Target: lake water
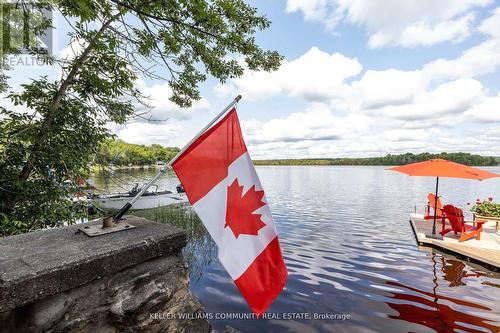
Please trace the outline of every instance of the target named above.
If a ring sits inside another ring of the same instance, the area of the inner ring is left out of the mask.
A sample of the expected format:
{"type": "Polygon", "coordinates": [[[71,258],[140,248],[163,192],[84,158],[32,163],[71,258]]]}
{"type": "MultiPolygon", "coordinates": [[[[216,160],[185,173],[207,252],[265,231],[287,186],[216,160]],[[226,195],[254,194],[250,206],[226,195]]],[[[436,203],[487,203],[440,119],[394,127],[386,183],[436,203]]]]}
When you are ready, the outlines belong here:
{"type": "MultiPolygon", "coordinates": [[[[268,310],[274,318],[262,319],[227,319],[235,313],[248,313],[249,309],[234,284],[217,259],[216,248],[201,225],[188,225],[189,242],[183,253],[189,265],[191,290],[214,318],[210,322],[215,329],[222,331],[226,324],[244,332],[397,332],[500,332],[500,274],[480,265],[437,250],[417,247],[407,216],[415,209],[423,213],[427,194],[434,190],[435,178],[413,177],[387,171],[383,167],[317,166],[273,167],[256,167],[272,210],[289,274],[286,288],[268,310]],[[292,316],[307,316],[311,319],[284,319],[292,316]],[[322,315],[330,318],[313,318],[322,315]]],[[[452,203],[468,211],[468,203],[480,198],[493,197],[500,202],[500,178],[483,182],[442,178],[440,182],[440,191],[443,203],[452,203]]],[[[135,181],[143,182],[154,175],[155,170],[115,172],[123,184],[131,184],[135,181]]],[[[159,181],[160,188],[173,189],[178,182],[172,174],[159,181]]],[[[97,186],[104,187],[103,178],[96,177],[97,186]]],[[[110,181],[109,187],[116,190],[118,184],[110,181]]],[[[486,168],[494,172],[500,172],[500,168],[486,168]]]]}

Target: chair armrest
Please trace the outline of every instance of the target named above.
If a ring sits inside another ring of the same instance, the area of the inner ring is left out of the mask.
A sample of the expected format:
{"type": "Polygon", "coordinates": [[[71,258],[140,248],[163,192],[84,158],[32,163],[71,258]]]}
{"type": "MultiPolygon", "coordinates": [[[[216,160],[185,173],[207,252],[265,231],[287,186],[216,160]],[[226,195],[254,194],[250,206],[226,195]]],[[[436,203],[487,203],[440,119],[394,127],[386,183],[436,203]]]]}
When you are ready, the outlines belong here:
{"type": "Polygon", "coordinates": [[[477,228],[481,228],[483,224],[487,222],[486,220],[478,219],[477,219],[472,222],[477,223],[477,228]]]}

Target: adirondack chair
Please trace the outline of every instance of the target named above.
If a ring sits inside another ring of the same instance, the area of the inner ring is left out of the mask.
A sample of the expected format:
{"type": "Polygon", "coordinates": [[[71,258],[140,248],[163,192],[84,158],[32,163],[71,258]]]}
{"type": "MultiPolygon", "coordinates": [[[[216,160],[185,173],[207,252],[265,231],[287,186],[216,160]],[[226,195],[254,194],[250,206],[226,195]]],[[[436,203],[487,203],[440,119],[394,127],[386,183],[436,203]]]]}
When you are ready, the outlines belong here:
{"type": "MultiPolygon", "coordinates": [[[[431,213],[431,207],[434,211],[435,207],[434,207],[436,202],[435,200],[435,196],[433,193],[429,193],[427,197],[428,199],[428,203],[426,209],[426,213],[424,217],[424,219],[433,219],[434,217],[434,212],[431,213]]],[[[442,204],[440,199],[438,196],[437,201],[437,205],[436,216],[439,219],[443,219],[444,215],[443,217],[442,204]]]]}
{"type": "Polygon", "coordinates": [[[439,233],[444,236],[447,232],[454,231],[455,234],[460,233],[459,243],[474,237],[478,240],[480,240],[480,234],[482,230],[482,225],[487,221],[481,220],[476,220],[477,226],[473,226],[465,223],[463,212],[462,210],[452,205],[445,205],[443,208],[444,216],[449,220],[451,227],[450,229],[445,229],[439,233]]]}

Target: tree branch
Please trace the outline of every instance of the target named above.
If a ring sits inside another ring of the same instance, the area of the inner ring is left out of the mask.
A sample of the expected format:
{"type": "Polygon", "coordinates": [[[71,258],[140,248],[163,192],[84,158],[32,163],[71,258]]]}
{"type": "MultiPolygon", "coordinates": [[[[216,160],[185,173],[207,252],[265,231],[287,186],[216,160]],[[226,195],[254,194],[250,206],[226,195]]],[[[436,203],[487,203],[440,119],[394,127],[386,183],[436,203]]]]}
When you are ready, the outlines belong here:
{"type": "Polygon", "coordinates": [[[228,41],[226,39],[213,33],[209,32],[198,27],[194,25],[178,20],[172,18],[164,17],[159,16],[145,12],[140,9],[133,6],[127,3],[117,0],[112,0],[110,1],[118,5],[134,11],[139,14],[159,21],[164,21],[184,26],[195,30],[199,32],[217,39],[222,39],[220,40],[228,41]]]}

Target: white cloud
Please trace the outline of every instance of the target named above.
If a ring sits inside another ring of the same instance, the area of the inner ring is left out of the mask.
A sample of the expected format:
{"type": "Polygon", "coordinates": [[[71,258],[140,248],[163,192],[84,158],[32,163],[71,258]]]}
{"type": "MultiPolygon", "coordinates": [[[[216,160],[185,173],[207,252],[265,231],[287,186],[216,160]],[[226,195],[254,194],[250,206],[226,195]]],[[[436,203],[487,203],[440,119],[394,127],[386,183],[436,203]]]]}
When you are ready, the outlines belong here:
{"type": "Polygon", "coordinates": [[[398,45],[408,47],[413,47],[421,45],[429,46],[445,41],[459,41],[469,36],[474,18],[472,11],[476,8],[487,6],[492,0],[407,0],[403,1],[395,0],[287,0],[287,12],[302,12],[306,20],[318,21],[324,24],[327,29],[332,30],[341,22],[351,23],[365,28],[369,36],[368,45],[372,47],[394,46],[398,45]]]}
{"type": "Polygon", "coordinates": [[[172,96],[172,90],[167,83],[148,85],[140,78],[136,83],[136,87],[148,99],[143,99],[147,106],[141,104],[137,102],[134,105],[136,113],[145,113],[142,117],[157,121],[162,121],[173,118],[178,119],[187,119],[191,117],[194,112],[205,111],[210,108],[209,102],[204,98],[193,102],[193,105],[189,108],[182,108],[168,99],[172,96]]]}
{"type": "Polygon", "coordinates": [[[442,84],[433,90],[418,92],[410,103],[399,105],[388,105],[381,108],[377,111],[377,114],[396,119],[407,120],[437,119],[450,114],[460,114],[468,110],[472,105],[483,97],[483,92],[481,83],[473,79],[458,79],[458,80],[442,84]]]}
{"type": "Polygon", "coordinates": [[[496,39],[491,39],[464,51],[460,57],[451,60],[443,59],[434,60],[423,67],[424,74],[431,79],[440,80],[461,77],[473,77],[496,72],[500,66],[500,38],[496,39]]]}
{"type": "Polygon", "coordinates": [[[480,25],[478,29],[481,32],[488,35],[495,37],[500,37],[500,7],[498,7],[492,11],[492,15],[483,21],[480,25]]]}
{"type": "Polygon", "coordinates": [[[417,22],[405,28],[401,31],[389,33],[387,32],[378,32],[372,35],[369,40],[369,46],[374,47],[381,47],[392,44],[394,42],[399,45],[406,47],[429,46],[446,41],[460,42],[470,35],[471,24],[474,19],[474,15],[468,14],[454,20],[444,21],[434,25],[430,24],[424,20],[417,22]]]}
{"type": "Polygon", "coordinates": [[[360,134],[354,139],[347,139],[343,138],[333,141],[321,141],[307,140],[291,142],[271,142],[249,145],[249,150],[253,158],[258,159],[283,158],[310,158],[361,157],[382,156],[389,153],[393,154],[411,152],[415,153],[428,152],[438,153],[443,151],[452,152],[464,151],[479,154],[496,156],[500,155],[500,132],[494,128],[482,132],[461,130],[454,132],[445,124],[439,124],[441,128],[417,130],[407,130],[391,129],[383,130],[378,123],[360,134]]]}
{"type": "Polygon", "coordinates": [[[332,31],[335,29],[338,24],[344,20],[348,20],[346,11],[350,8],[348,4],[343,4],[343,0],[287,0],[286,11],[289,13],[301,12],[303,14],[306,21],[314,21],[321,22],[327,30],[332,31]]]}
{"type": "Polygon", "coordinates": [[[181,128],[178,124],[162,123],[145,123],[135,122],[137,123],[132,123],[122,126],[117,126],[114,130],[115,134],[121,139],[127,142],[142,144],[150,144],[155,143],[167,146],[173,146],[172,142],[178,138],[181,128]]]}
{"type": "Polygon", "coordinates": [[[69,44],[65,47],[57,52],[57,57],[60,59],[70,60],[75,58],[76,56],[80,55],[88,44],[86,41],[78,38],[72,38],[69,44]]]}
{"type": "Polygon", "coordinates": [[[421,141],[427,139],[431,134],[427,131],[420,129],[415,129],[411,130],[407,129],[394,129],[390,130],[384,131],[381,137],[385,139],[393,142],[408,141],[421,141]]]}
{"type": "Polygon", "coordinates": [[[192,107],[188,108],[181,108],[168,99],[172,95],[172,91],[168,83],[147,85],[144,80],[140,79],[136,81],[136,88],[140,90],[143,95],[149,97],[145,101],[149,106],[145,106],[137,102],[134,102],[135,113],[142,115],[135,122],[131,122],[124,125],[110,124],[110,130],[120,138],[128,142],[148,145],[155,143],[167,146],[173,146],[185,142],[183,127],[185,123],[184,121],[190,119],[194,113],[206,111],[211,107],[207,100],[203,98],[198,101],[194,101],[192,107]]]}
{"type": "Polygon", "coordinates": [[[246,71],[242,77],[231,81],[237,88],[215,86],[217,92],[233,92],[237,90],[249,100],[262,100],[275,95],[284,94],[296,97],[301,97],[310,100],[324,100],[325,97],[335,95],[337,90],[341,89],[343,82],[347,79],[357,75],[363,69],[357,59],[351,59],[339,53],[330,54],[322,51],[313,46],[310,50],[300,57],[292,61],[284,60],[281,67],[276,72],[254,72],[246,71]]]}
{"type": "Polygon", "coordinates": [[[420,71],[403,71],[392,69],[380,71],[369,70],[365,72],[361,79],[352,83],[353,94],[356,99],[362,103],[361,107],[368,109],[381,107],[387,105],[398,105],[410,103],[413,99],[416,93],[425,89],[426,85],[425,79],[420,71]]]}
{"type": "MultiPolygon", "coordinates": [[[[489,45],[500,45],[500,40],[490,39],[465,51],[457,59],[433,61],[416,70],[408,71],[394,69],[365,71],[360,78],[355,80],[362,68],[357,60],[348,58],[339,53],[329,54],[314,47],[302,56],[293,60],[285,60],[281,69],[273,73],[247,73],[240,79],[230,81],[223,89],[233,92],[238,91],[251,100],[264,100],[270,97],[280,95],[300,98],[310,102],[322,102],[338,112],[357,112],[395,119],[406,120],[435,121],[439,118],[460,115],[471,107],[481,102],[488,94],[479,81],[473,78],[482,74],[486,71],[494,71],[500,64],[500,50],[489,45]]],[[[481,25],[488,28],[493,19],[489,17],[481,25]]],[[[404,128],[415,128],[419,125],[404,123],[404,128]]],[[[491,16],[496,19],[497,11],[491,16]]],[[[453,122],[460,120],[456,118],[453,122]]]]}
{"type": "Polygon", "coordinates": [[[298,142],[307,140],[320,141],[336,140],[345,139],[354,136],[367,128],[366,117],[359,115],[352,115],[344,117],[334,116],[331,111],[323,105],[319,104],[313,104],[309,109],[304,112],[293,113],[285,118],[279,118],[264,122],[259,121],[255,119],[243,122],[242,125],[246,140],[250,144],[254,144],[274,142],[298,142]]]}
{"type": "Polygon", "coordinates": [[[481,22],[477,30],[489,37],[483,42],[468,49],[464,50],[460,56],[454,59],[438,59],[430,62],[424,66],[422,70],[425,76],[430,80],[442,80],[463,77],[475,77],[496,72],[500,67],[500,6],[491,12],[493,14],[481,22]]]}
{"type": "Polygon", "coordinates": [[[479,103],[471,107],[464,115],[467,119],[471,119],[488,124],[495,123],[500,124],[500,92],[497,96],[491,97],[486,97],[479,103]]]}
{"type": "Polygon", "coordinates": [[[236,95],[235,87],[233,85],[217,83],[214,87],[214,91],[217,96],[222,97],[234,95],[236,95]]]}

